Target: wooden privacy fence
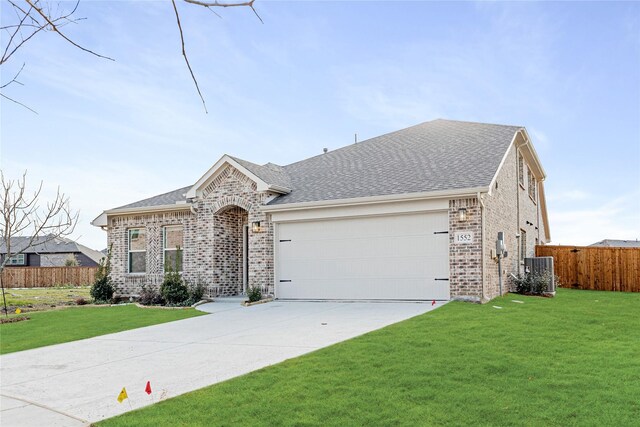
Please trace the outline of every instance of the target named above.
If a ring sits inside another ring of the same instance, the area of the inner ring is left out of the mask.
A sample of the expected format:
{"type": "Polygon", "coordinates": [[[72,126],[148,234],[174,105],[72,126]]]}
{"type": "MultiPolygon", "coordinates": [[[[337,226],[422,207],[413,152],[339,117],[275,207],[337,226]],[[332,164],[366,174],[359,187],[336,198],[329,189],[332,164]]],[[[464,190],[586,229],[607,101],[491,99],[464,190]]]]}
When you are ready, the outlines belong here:
{"type": "Polygon", "coordinates": [[[24,288],[43,287],[66,286],[79,286],[90,285],[93,283],[98,267],[6,267],[2,274],[2,283],[5,288],[24,288]]]}
{"type": "Polygon", "coordinates": [[[554,270],[559,279],[560,287],[580,289],[614,291],[640,292],[640,248],[598,247],[563,246],[543,246],[536,246],[536,256],[552,256],[554,260],[554,270]]]}

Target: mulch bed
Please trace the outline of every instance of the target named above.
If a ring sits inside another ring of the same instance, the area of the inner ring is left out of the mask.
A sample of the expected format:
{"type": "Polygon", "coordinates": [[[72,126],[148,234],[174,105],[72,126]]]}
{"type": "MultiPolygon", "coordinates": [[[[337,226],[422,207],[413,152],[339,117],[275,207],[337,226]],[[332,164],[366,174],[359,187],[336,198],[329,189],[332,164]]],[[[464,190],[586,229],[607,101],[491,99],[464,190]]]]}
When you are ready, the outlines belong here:
{"type": "Polygon", "coordinates": [[[21,321],[30,320],[30,317],[26,316],[21,316],[17,317],[5,318],[0,318],[0,324],[13,323],[19,322],[21,321]]]}

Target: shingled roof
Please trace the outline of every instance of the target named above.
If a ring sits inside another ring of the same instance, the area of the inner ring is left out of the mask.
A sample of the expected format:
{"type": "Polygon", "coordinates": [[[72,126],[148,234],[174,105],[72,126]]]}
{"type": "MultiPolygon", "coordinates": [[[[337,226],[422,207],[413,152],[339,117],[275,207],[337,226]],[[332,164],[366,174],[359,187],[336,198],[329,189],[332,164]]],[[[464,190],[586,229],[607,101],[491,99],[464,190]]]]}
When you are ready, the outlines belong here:
{"type": "MultiPolygon", "coordinates": [[[[268,204],[273,205],[364,197],[488,187],[516,133],[522,126],[500,125],[438,119],[376,137],[285,166],[281,166],[271,163],[260,165],[233,157],[236,162],[267,183],[290,189],[290,193],[279,196],[268,204]]],[[[191,187],[185,187],[120,207],[125,208],[147,207],[172,204],[185,201],[185,194],[191,187]]]]}
{"type": "Polygon", "coordinates": [[[142,207],[149,207],[154,206],[169,205],[177,203],[186,201],[185,194],[192,186],[188,186],[182,188],[158,195],[129,204],[121,206],[114,209],[120,209],[142,207]]]}
{"type": "MultiPolygon", "coordinates": [[[[19,251],[23,253],[40,253],[44,254],[59,253],[82,253],[91,259],[98,263],[105,255],[100,252],[92,249],[70,239],[59,237],[54,237],[47,235],[36,237],[29,248],[26,248],[31,240],[31,236],[17,236],[11,237],[11,252],[15,253],[19,251]]],[[[6,245],[3,240],[0,244],[0,254],[7,254],[6,245]]]]}
{"type": "Polygon", "coordinates": [[[515,134],[521,127],[455,121],[438,119],[377,137],[283,167],[292,182],[291,192],[272,201],[271,205],[375,196],[482,187],[489,186],[515,134]]]}
{"type": "Polygon", "coordinates": [[[615,247],[636,248],[640,248],[640,241],[636,240],[623,240],[609,239],[605,239],[598,242],[594,243],[588,246],[597,247],[615,247]]]}

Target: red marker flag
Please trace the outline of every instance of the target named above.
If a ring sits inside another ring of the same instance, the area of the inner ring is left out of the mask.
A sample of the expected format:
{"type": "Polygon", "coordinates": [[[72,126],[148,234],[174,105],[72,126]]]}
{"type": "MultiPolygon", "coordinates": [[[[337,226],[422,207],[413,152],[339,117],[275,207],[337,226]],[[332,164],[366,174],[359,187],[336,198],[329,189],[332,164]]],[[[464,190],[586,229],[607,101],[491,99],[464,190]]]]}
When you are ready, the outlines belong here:
{"type": "Polygon", "coordinates": [[[432,306],[435,305],[436,305],[436,301],[434,299],[432,302],[432,306]]]}
{"type": "Polygon", "coordinates": [[[145,388],[145,392],[149,395],[153,392],[152,391],[150,384],[150,381],[148,381],[145,388]]]}

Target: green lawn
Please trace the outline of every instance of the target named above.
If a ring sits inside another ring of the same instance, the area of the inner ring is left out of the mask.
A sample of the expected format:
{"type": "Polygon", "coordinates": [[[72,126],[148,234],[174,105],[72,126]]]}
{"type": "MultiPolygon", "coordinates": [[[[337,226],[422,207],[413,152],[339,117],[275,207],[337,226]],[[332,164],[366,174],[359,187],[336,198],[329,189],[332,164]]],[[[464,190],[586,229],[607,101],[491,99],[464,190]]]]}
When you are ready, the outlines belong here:
{"type": "Polygon", "coordinates": [[[69,286],[65,287],[29,288],[10,288],[5,290],[6,301],[10,313],[14,312],[16,308],[20,308],[24,312],[38,310],[49,309],[53,306],[70,305],[75,305],[76,299],[83,298],[89,302],[91,299],[89,286],[84,286],[74,287],[69,286]]]}
{"type": "Polygon", "coordinates": [[[121,426],[298,425],[346,426],[365,425],[443,425],[623,426],[638,425],[640,414],[640,294],[611,293],[560,289],[556,298],[548,299],[510,295],[482,306],[465,303],[451,303],[435,311],[337,345],[139,410],[98,423],[102,427],[121,426]]]}
{"type": "Polygon", "coordinates": [[[77,307],[41,312],[27,313],[31,320],[0,325],[0,354],[15,352],[48,345],[61,343],[162,323],[206,314],[190,308],[173,310],[146,308],[139,308],[134,305],[121,305],[123,306],[87,307],[77,307]]]}

